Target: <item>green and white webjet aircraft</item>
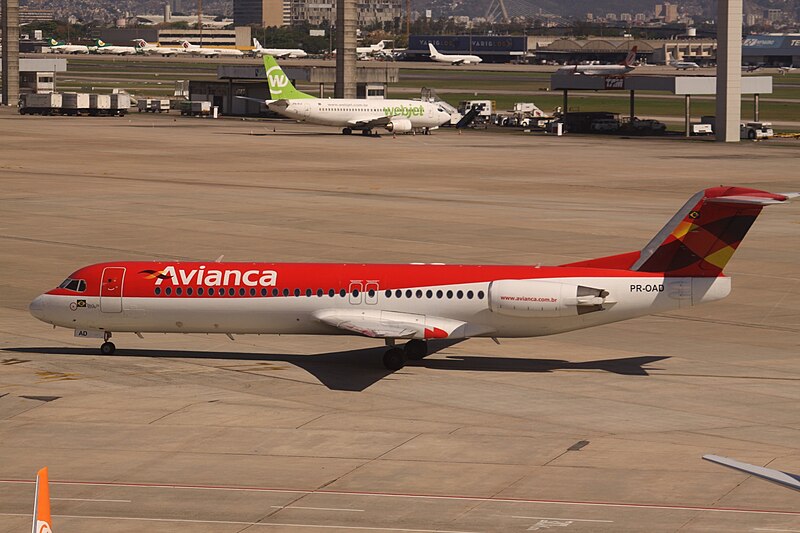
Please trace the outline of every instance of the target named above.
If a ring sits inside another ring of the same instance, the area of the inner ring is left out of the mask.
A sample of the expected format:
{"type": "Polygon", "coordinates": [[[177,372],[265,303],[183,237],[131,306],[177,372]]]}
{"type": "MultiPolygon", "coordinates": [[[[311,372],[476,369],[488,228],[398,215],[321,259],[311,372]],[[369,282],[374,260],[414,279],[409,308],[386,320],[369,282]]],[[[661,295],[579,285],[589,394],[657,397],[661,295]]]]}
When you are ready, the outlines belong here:
{"type": "Polygon", "coordinates": [[[271,110],[289,118],[314,124],[342,127],[342,133],[348,135],[358,129],[365,135],[371,135],[373,129],[383,128],[390,132],[403,132],[420,131],[427,133],[446,123],[450,123],[451,115],[440,104],[417,100],[326,98],[317,98],[296,89],[271,55],[264,55],[264,61],[270,94],[273,99],[264,101],[244,97],[240,98],[262,102],[271,110]]]}

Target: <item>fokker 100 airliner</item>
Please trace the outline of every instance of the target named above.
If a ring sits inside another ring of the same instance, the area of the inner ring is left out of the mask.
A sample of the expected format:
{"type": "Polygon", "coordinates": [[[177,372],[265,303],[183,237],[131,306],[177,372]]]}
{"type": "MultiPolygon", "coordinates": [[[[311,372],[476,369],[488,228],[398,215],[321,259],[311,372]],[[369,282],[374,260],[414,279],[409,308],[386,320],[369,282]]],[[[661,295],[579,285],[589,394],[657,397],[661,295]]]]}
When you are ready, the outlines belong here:
{"type": "Polygon", "coordinates": [[[384,339],[388,348],[382,360],[389,370],[402,369],[407,359],[419,359],[428,354],[428,339],[502,338],[550,335],[678,309],[726,298],[731,289],[730,278],[723,275],[723,269],[764,206],[784,203],[800,193],[773,193],[741,187],[713,187],[695,194],[642,250],[551,267],[421,264],[318,264],[187,262],[109,262],[80,268],[56,288],[33,299],[29,312],[44,322],[75,330],[75,336],[103,338],[102,354],[113,354],[112,332],[204,333],[237,334],[349,334],[384,339]]]}

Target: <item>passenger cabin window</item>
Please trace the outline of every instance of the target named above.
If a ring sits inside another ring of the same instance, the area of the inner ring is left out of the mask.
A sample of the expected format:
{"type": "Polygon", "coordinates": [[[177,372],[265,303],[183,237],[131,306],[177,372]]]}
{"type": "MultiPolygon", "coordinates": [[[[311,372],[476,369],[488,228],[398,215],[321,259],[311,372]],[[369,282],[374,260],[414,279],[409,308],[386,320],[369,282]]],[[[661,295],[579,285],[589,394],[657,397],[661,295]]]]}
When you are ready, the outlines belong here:
{"type": "Polygon", "coordinates": [[[60,288],[76,292],[84,292],[86,289],[86,284],[85,280],[67,278],[59,287],[60,288]]]}

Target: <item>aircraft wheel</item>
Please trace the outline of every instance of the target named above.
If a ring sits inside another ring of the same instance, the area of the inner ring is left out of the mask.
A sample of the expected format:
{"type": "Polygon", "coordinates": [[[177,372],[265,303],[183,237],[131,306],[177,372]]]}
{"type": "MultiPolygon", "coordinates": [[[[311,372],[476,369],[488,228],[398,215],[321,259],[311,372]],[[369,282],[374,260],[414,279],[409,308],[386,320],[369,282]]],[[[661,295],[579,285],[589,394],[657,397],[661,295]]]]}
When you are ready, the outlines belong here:
{"type": "Polygon", "coordinates": [[[344,135],[348,135],[352,134],[352,129],[348,127],[344,128],[343,128],[342,132],[344,135]]]}
{"type": "Polygon", "coordinates": [[[370,136],[372,133],[372,131],[367,129],[365,129],[361,131],[361,134],[364,136],[370,136]]]}
{"type": "Polygon", "coordinates": [[[428,355],[428,344],[424,341],[416,339],[412,339],[405,344],[403,348],[407,359],[412,360],[420,360],[428,355]]]}
{"type": "Polygon", "coordinates": [[[106,355],[110,355],[114,354],[116,348],[113,342],[107,341],[102,344],[100,348],[101,354],[106,355]]]}
{"type": "Polygon", "coordinates": [[[383,359],[383,363],[386,369],[393,371],[401,370],[405,366],[406,358],[405,352],[399,348],[391,348],[385,352],[383,359]]]}

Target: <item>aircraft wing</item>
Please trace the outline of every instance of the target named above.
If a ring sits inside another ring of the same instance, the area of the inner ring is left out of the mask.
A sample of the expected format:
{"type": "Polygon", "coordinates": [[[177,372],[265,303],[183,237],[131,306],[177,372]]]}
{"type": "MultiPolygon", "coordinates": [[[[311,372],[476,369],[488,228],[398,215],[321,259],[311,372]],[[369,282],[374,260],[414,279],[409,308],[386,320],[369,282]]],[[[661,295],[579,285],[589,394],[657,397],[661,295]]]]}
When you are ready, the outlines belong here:
{"type": "Polygon", "coordinates": [[[362,310],[331,309],[318,311],[313,314],[319,321],[339,329],[373,338],[440,339],[446,338],[458,339],[481,334],[490,333],[493,329],[482,326],[472,325],[462,321],[440,317],[407,313],[372,310],[362,310]]]}
{"type": "Polygon", "coordinates": [[[376,117],[360,119],[355,119],[348,121],[348,124],[355,127],[371,129],[372,128],[383,127],[390,123],[393,117],[387,116],[382,116],[380,117],[376,117]]]}
{"type": "Polygon", "coordinates": [[[800,491],[800,475],[792,474],[769,468],[750,464],[724,457],[715,455],[704,455],[703,459],[737,470],[741,471],[780,485],[789,488],[800,491]]]}
{"type": "Polygon", "coordinates": [[[463,59],[457,59],[459,60],[451,61],[451,65],[454,66],[460,65],[464,63],[465,60],[463,59]]]}
{"type": "Polygon", "coordinates": [[[288,104],[288,100],[264,100],[264,99],[248,97],[236,95],[235,98],[255,102],[269,106],[269,105],[279,103],[279,105],[284,104],[288,104]]]}

